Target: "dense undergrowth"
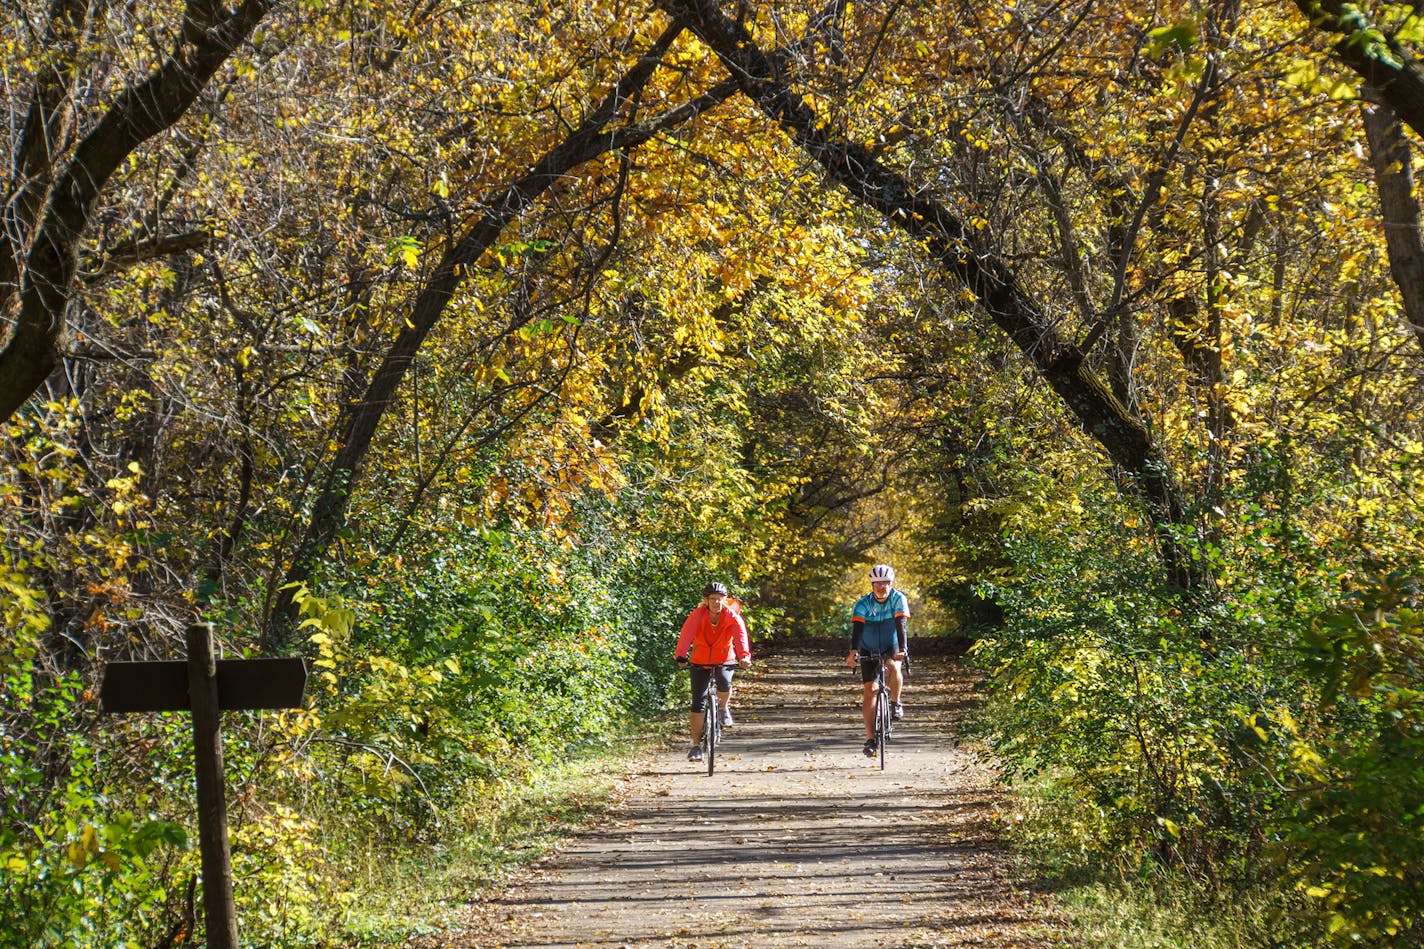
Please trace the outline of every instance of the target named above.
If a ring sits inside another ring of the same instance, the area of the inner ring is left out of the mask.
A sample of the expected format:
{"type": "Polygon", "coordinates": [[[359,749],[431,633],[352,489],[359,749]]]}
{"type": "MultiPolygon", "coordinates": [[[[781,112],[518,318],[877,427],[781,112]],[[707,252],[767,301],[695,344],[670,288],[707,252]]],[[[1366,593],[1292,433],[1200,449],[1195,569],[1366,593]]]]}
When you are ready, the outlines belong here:
{"type": "MultiPolygon", "coordinates": [[[[426,587],[379,581],[341,594],[299,596],[311,670],[304,707],[287,712],[229,713],[224,717],[224,747],[237,908],[243,944],[313,948],[392,938],[434,925],[456,907],[458,894],[539,848],[553,830],[598,804],[602,792],[595,770],[612,737],[660,719],[675,672],[669,656],[676,626],[703,579],[660,569],[653,554],[567,558],[560,576],[532,568],[543,556],[534,537],[471,532],[446,536],[426,587]]],[[[6,629],[25,631],[6,640],[0,653],[0,706],[6,709],[0,747],[0,943],[8,947],[116,946],[153,948],[188,944],[200,932],[201,902],[188,721],[181,715],[104,716],[97,713],[93,684],[80,673],[49,677],[35,659],[44,624],[26,608],[24,576],[9,573],[6,629]]]]}
{"type": "Polygon", "coordinates": [[[1214,596],[1189,601],[1160,584],[1129,533],[1072,536],[1051,526],[1012,534],[1004,551],[1011,568],[980,589],[1004,607],[1005,624],[984,632],[973,653],[989,674],[986,735],[1005,762],[1021,801],[1013,835],[1037,868],[1077,900],[1090,924],[1113,934],[1103,946],[1407,946],[1424,939],[1424,781],[1417,765],[1424,747],[1424,705],[1418,662],[1424,638],[1420,575],[1412,565],[1379,563],[1347,540],[1333,546],[1294,528],[1286,517],[1266,519],[1216,549],[1204,549],[1218,582],[1214,596]]]}

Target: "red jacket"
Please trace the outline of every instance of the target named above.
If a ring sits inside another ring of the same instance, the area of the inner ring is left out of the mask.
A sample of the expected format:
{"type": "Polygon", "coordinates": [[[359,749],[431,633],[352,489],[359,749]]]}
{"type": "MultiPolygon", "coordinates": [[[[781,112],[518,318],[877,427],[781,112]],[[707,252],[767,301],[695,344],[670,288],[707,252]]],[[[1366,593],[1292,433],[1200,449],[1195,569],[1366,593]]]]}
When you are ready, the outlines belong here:
{"type": "Polygon", "coordinates": [[[676,656],[688,655],[693,664],[722,664],[750,658],[749,638],[746,626],[738,610],[729,603],[722,610],[717,626],[712,625],[709,611],[704,603],[696,607],[684,622],[675,652],[676,656]]]}

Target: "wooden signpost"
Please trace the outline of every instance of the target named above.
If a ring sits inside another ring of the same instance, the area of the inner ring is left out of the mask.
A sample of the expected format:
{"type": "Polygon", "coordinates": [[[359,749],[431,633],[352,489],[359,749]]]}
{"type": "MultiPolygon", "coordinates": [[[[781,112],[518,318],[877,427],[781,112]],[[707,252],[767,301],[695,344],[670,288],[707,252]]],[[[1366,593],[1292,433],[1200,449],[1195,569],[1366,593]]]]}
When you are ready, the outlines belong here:
{"type": "Polygon", "coordinates": [[[187,661],[117,662],[106,666],[100,692],[101,708],[105,713],[191,711],[195,748],[199,838],[204,894],[204,914],[208,949],[238,949],[237,931],[225,802],[219,714],[221,710],[294,708],[300,705],[307,673],[303,658],[215,660],[210,625],[197,623],[187,629],[187,661]]]}

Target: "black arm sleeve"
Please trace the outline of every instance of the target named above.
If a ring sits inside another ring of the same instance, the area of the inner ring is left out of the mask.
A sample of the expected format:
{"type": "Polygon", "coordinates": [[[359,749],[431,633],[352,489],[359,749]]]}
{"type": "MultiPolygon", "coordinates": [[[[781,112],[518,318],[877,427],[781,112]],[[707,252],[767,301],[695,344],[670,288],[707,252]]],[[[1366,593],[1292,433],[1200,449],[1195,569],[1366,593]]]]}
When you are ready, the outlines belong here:
{"type": "Polygon", "coordinates": [[[895,623],[898,645],[898,651],[902,653],[907,653],[907,629],[906,618],[902,615],[895,618],[895,623]]]}
{"type": "Polygon", "coordinates": [[[859,651],[861,639],[864,627],[864,622],[860,620],[852,620],[851,627],[851,636],[850,649],[853,651],[859,651]]]}

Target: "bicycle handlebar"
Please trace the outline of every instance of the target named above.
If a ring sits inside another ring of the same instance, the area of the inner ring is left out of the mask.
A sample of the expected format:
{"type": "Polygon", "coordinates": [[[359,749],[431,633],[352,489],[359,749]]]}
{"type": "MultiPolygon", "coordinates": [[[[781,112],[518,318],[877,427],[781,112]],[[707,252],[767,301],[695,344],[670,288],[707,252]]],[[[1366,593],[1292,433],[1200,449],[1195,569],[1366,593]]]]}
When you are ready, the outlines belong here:
{"type": "MultiPolygon", "coordinates": [[[[856,650],[855,653],[857,662],[872,660],[889,661],[894,659],[894,653],[872,653],[856,650]]],[[[909,674],[910,656],[907,648],[903,654],[901,673],[902,677],[908,678],[909,674]]]]}

